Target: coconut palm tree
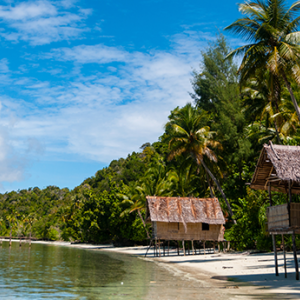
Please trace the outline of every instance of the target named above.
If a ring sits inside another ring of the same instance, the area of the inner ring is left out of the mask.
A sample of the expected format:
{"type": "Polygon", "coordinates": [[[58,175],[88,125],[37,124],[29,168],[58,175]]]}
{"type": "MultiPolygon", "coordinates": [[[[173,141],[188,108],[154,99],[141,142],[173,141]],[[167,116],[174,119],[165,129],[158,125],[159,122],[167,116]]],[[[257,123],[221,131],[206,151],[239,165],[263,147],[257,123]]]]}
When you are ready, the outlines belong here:
{"type": "Polygon", "coordinates": [[[169,147],[170,153],[167,159],[171,160],[180,155],[185,154],[194,160],[200,169],[201,165],[212,180],[213,180],[225,201],[229,212],[232,218],[233,214],[230,205],[224,193],[218,180],[212,173],[205,162],[205,158],[209,158],[209,161],[217,162],[217,156],[211,148],[221,148],[221,144],[213,139],[214,132],[211,132],[209,127],[207,126],[202,127],[202,116],[190,103],[181,109],[177,107],[172,113],[169,118],[169,122],[165,126],[167,139],[169,143],[169,147]]]}
{"type": "Polygon", "coordinates": [[[122,204],[126,206],[120,216],[136,211],[138,214],[142,222],[147,234],[147,237],[150,238],[150,236],[146,226],[145,221],[142,216],[141,211],[144,211],[146,207],[146,197],[150,195],[161,196],[171,196],[171,190],[172,182],[169,178],[166,167],[162,162],[158,161],[154,161],[149,167],[145,175],[140,181],[133,185],[128,187],[128,189],[125,194],[118,195],[123,199],[122,204]]]}
{"type": "Polygon", "coordinates": [[[300,54],[300,33],[297,29],[300,22],[300,16],[296,17],[297,12],[300,10],[300,1],[297,1],[288,8],[285,0],[256,0],[239,4],[239,11],[246,16],[239,19],[224,29],[231,31],[250,43],[234,50],[228,54],[227,59],[235,55],[244,54],[239,70],[241,78],[241,83],[252,77],[255,77],[256,73],[262,70],[268,70],[276,76],[281,76],[291,96],[299,121],[300,121],[300,111],[296,100],[292,90],[289,78],[293,78],[300,85],[300,68],[299,64],[300,54]]]}

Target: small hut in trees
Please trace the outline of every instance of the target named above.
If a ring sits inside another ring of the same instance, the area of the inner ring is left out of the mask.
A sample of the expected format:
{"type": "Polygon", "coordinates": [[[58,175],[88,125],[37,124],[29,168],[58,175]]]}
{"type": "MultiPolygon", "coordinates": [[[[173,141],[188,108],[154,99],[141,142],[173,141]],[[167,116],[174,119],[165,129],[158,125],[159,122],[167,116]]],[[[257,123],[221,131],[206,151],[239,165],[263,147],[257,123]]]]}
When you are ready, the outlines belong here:
{"type": "Polygon", "coordinates": [[[286,277],[286,264],[284,244],[284,234],[292,234],[294,258],[296,271],[296,279],[299,280],[299,274],[295,238],[295,234],[300,234],[300,203],[293,203],[292,198],[292,194],[300,194],[300,146],[295,146],[273,145],[271,141],[268,145],[264,145],[259,158],[251,183],[250,187],[259,190],[268,190],[270,205],[267,210],[268,228],[268,232],[272,235],[275,260],[275,266],[276,276],[278,276],[278,271],[277,256],[275,240],[275,235],[281,235],[283,244],[285,275],[286,277]],[[287,200],[285,204],[273,206],[272,197],[272,191],[275,191],[287,194],[287,200]]]}
{"type": "Polygon", "coordinates": [[[152,238],[156,246],[158,240],[171,241],[169,240],[178,241],[186,241],[194,241],[211,241],[215,242],[224,241],[223,237],[224,233],[223,228],[225,221],[219,202],[217,198],[194,198],[188,197],[184,198],[178,197],[163,197],[147,196],[147,204],[146,221],[152,223],[152,238]]]}

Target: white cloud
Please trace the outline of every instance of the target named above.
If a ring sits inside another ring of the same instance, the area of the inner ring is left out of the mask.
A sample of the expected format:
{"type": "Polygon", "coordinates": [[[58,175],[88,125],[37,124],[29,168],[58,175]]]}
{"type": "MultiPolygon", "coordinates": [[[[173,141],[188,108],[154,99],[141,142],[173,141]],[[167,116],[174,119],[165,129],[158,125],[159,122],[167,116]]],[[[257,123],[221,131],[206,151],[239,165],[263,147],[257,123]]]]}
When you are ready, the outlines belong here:
{"type": "Polygon", "coordinates": [[[66,160],[72,153],[87,159],[108,163],[112,160],[124,156],[133,151],[137,151],[144,142],[154,142],[163,132],[163,127],[171,110],[178,106],[182,106],[191,100],[188,92],[192,89],[190,83],[192,68],[198,68],[200,53],[199,49],[204,45],[204,41],[197,41],[193,34],[176,36],[172,38],[173,49],[169,51],[130,52],[118,47],[108,47],[104,45],[87,46],[83,45],[71,48],[54,49],[50,54],[52,60],[56,59],[60,61],[73,61],[78,67],[78,72],[87,64],[93,63],[93,70],[90,75],[77,74],[67,80],[62,80],[58,86],[46,81],[37,81],[27,82],[25,94],[31,99],[36,99],[36,107],[31,107],[30,114],[27,107],[21,112],[26,112],[23,116],[19,116],[14,128],[14,139],[22,140],[29,135],[38,140],[45,146],[45,155],[56,155],[66,160]],[[108,66],[104,70],[99,68],[104,64],[108,66]]]}
{"type": "Polygon", "coordinates": [[[68,8],[72,5],[67,3],[69,1],[59,2],[61,1],[53,2],[45,0],[43,1],[36,1],[22,2],[14,6],[10,5],[4,6],[0,6],[0,17],[3,23],[7,24],[8,30],[1,32],[1,36],[8,40],[15,41],[23,40],[27,41],[33,45],[41,45],[50,43],[54,41],[66,40],[70,39],[77,38],[86,30],[83,26],[83,22],[91,11],[86,9],[77,9],[77,13],[73,13],[63,10],[64,6],[68,8]]]}

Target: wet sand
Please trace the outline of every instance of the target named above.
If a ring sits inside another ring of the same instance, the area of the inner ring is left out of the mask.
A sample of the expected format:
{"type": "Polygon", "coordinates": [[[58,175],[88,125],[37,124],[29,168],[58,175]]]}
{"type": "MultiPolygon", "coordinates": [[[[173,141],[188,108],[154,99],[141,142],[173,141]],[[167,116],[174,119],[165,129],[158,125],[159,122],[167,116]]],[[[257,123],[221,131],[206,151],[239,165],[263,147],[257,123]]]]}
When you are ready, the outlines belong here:
{"type": "MultiPolygon", "coordinates": [[[[300,282],[295,279],[295,271],[292,253],[287,253],[287,279],[284,275],[283,260],[282,254],[279,252],[278,258],[280,276],[275,277],[274,258],[273,253],[260,253],[252,254],[249,251],[241,253],[236,252],[224,253],[209,253],[209,254],[178,256],[175,250],[170,251],[170,256],[164,256],[161,251],[161,257],[154,257],[152,248],[145,259],[144,256],[148,247],[115,247],[108,245],[73,244],[65,242],[43,242],[39,241],[31,243],[40,243],[104,251],[129,254],[141,259],[149,260],[170,271],[173,275],[185,280],[190,283],[196,284],[199,283],[199,288],[205,289],[214,291],[212,295],[203,299],[214,299],[221,296],[225,299],[300,299],[300,282]]],[[[164,299],[163,295],[156,299],[164,299]]]]}

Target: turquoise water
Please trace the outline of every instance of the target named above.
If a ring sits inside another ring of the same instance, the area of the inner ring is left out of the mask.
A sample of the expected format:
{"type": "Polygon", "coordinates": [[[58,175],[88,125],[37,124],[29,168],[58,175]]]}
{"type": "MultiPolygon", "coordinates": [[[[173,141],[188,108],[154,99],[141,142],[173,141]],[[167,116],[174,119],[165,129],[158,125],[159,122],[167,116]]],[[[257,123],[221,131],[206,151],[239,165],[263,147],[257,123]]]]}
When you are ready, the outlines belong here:
{"type": "Polygon", "coordinates": [[[181,275],[176,277],[167,269],[159,266],[155,263],[143,260],[129,255],[92,250],[40,244],[32,244],[31,250],[26,243],[19,247],[19,243],[13,243],[11,248],[8,247],[8,242],[4,242],[0,250],[0,299],[119,299],[215,299],[219,297],[226,299],[232,299],[231,295],[224,295],[222,288],[214,288],[201,284],[201,281],[190,280],[181,275]]]}

